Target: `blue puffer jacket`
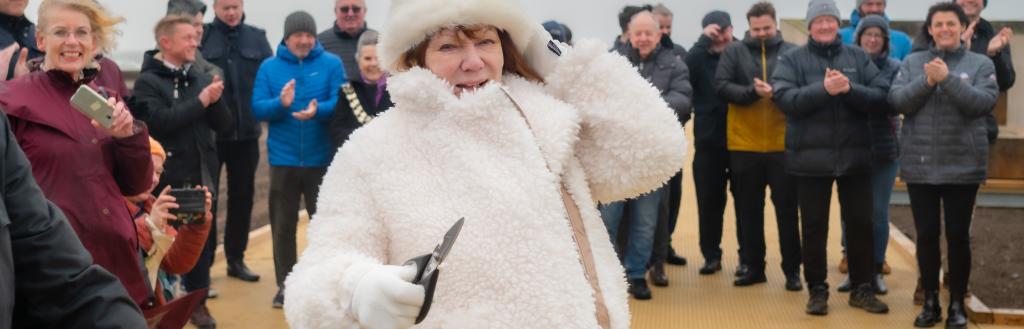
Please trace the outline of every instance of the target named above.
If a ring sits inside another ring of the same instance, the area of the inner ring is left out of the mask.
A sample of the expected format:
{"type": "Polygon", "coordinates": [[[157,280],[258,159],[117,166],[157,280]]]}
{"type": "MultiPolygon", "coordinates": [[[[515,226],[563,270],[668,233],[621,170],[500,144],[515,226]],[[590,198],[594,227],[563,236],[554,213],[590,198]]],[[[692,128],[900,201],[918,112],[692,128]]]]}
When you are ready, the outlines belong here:
{"type": "Polygon", "coordinates": [[[252,101],[253,115],[257,120],[269,122],[269,134],[267,142],[270,165],[275,166],[306,167],[324,167],[330,164],[336,150],[330,140],[328,128],[338,97],[339,88],[345,81],[345,72],[340,59],[334,55],[326,52],[318,42],[307,57],[301,60],[292,54],[282,42],[278,47],[276,56],[267,59],[261,64],[257,74],[252,101]],[[294,100],[290,108],[282,107],[280,100],[280,91],[292,79],[296,80],[294,100]],[[314,99],[318,101],[317,112],[313,119],[306,121],[297,120],[291,114],[305,109],[309,102],[314,99]]]}
{"type": "MultiPolygon", "coordinates": [[[[912,39],[905,33],[895,29],[890,29],[889,35],[890,43],[890,49],[889,56],[900,61],[902,61],[907,55],[911,53],[912,47],[912,39]]],[[[844,44],[850,45],[854,45],[854,38],[857,27],[861,19],[859,12],[855,9],[851,14],[850,20],[851,24],[850,26],[840,29],[839,34],[842,38],[844,44]]],[[[888,16],[882,16],[888,21],[888,16]]]]}

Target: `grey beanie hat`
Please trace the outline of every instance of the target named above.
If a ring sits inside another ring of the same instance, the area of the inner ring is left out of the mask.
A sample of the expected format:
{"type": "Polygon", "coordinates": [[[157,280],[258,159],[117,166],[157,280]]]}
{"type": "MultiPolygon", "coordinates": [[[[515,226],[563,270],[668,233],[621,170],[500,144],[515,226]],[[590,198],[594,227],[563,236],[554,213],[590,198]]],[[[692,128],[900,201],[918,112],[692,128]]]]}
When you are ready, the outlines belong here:
{"type": "Polygon", "coordinates": [[[814,19],[821,16],[834,16],[839,22],[841,15],[834,1],[835,0],[811,0],[808,6],[808,9],[806,17],[806,22],[809,26],[814,19]]]}
{"type": "Polygon", "coordinates": [[[287,15],[284,26],[284,38],[286,39],[296,32],[307,32],[315,36],[317,34],[315,22],[314,18],[308,13],[304,11],[297,11],[287,15]]]}
{"type": "Polygon", "coordinates": [[[883,45],[882,52],[888,54],[890,46],[889,47],[890,39],[890,29],[889,22],[884,17],[877,15],[868,15],[861,20],[858,25],[854,35],[854,43],[860,46],[860,40],[862,35],[868,28],[875,27],[881,29],[885,41],[883,45]]]}

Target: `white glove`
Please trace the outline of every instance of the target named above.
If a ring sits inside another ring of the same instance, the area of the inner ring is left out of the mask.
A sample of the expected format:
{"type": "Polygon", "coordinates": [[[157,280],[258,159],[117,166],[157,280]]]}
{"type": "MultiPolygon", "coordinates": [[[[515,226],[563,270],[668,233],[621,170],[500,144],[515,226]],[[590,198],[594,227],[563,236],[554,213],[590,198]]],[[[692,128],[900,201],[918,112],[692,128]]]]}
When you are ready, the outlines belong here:
{"type": "Polygon", "coordinates": [[[353,294],[351,307],[356,318],[363,328],[376,329],[387,329],[408,328],[413,326],[422,306],[425,296],[425,291],[422,286],[410,283],[416,275],[417,267],[410,265],[404,266],[385,265],[376,268],[367,273],[357,284],[353,294]]]}

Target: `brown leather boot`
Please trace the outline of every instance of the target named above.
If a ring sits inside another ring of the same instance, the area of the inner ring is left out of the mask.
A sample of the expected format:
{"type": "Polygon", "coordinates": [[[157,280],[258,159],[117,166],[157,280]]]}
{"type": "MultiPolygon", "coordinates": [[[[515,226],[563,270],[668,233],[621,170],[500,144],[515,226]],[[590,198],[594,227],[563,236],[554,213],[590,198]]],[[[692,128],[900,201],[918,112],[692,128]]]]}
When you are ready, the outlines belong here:
{"type": "Polygon", "coordinates": [[[210,313],[204,301],[203,303],[199,304],[193,312],[190,317],[190,322],[198,328],[201,329],[216,329],[216,322],[210,313]]]}

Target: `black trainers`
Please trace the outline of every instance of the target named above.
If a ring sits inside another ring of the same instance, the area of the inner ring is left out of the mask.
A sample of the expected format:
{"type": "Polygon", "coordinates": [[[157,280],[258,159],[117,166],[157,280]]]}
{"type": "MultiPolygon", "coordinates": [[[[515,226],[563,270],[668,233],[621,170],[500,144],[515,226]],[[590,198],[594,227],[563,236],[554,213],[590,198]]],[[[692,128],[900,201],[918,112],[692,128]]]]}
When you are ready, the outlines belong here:
{"type": "Polygon", "coordinates": [[[848,305],[854,307],[863,309],[870,313],[881,314],[888,313],[889,309],[887,305],[876,297],[875,290],[872,284],[868,283],[862,283],[851,293],[848,305]]]}
{"type": "Polygon", "coordinates": [[[272,301],[272,307],[278,309],[279,309],[283,308],[284,302],[284,289],[282,288],[280,289],[279,289],[272,301]]]}
{"type": "Polygon", "coordinates": [[[712,259],[710,260],[706,260],[703,266],[699,270],[699,274],[704,275],[708,275],[716,273],[722,269],[721,265],[721,261],[716,259],[712,259]]]}
{"type": "Polygon", "coordinates": [[[638,300],[648,300],[652,298],[651,290],[649,288],[647,284],[646,279],[641,278],[639,279],[628,279],[629,284],[628,293],[638,300]]]}
{"type": "Polygon", "coordinates": [[[828,311],[828,302],[829,294],[827,285],[817,285],[809,288],[810,297],[805,310],[807,314],[820,316],[827,315],[828,311]]]}
{"type": "Polygon", "coordinates": [[[748,271],[747,275],[741,276],[734,280],[734,286],[741,287],[750,286],[761,283],[765,283],[767,280],[764,272],[752,271],[748,271]]]}
{"type": "Polygon", "coordinates": [[[673,250],[670,246],[668,254],[666,257],[665,262],[669,264],[681,266],[685,266],[687,263],[687,259],[677,254],[674,249],[673,250]]]}
{"type": "Polygon", "coordinates": [[[746,276],[750,273],[750,267],[744,264],[740,264],[736,269],[734,275],[735,277],[739,277],[746,276]]]}
{"type": "Polygon", "coordinates": [[[787,274],[786,276],[785,289],[789,291],[799,291],[803,289],[803,284],[802,286],[801,278],[799,274],[793,273],[795,274],[787,274]]]}

